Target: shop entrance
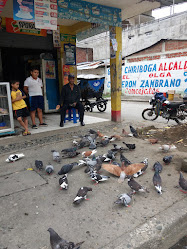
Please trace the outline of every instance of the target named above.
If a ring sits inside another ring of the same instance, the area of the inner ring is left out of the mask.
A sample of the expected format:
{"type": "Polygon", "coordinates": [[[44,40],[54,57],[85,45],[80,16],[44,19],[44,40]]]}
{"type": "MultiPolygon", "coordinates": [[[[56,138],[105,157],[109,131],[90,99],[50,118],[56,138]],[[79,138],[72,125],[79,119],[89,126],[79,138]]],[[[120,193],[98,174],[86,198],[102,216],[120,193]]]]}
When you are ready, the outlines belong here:
{"type": "MultiPolygon", "coordinates": [[[[26,78],[30,76],[30,71],[33,66],[35,66],[39,69],[40,73],[39,77],[42,78],[44,87],[43,86],[45,105],[45,112],[53,111],[58,103],[59,95],[58,77],[57,66],[57,57],[56,50],[47,52],[45,51],[47,50],[35,49],[8,48],[0,48],[0,82],[9,82],[12,80],[18,80],[20,83],[20,89],[23,90],[24,82],[26,78]],[[51,69],[51,65],[54,67],[51,69]]],[[[28,99],[27,104],[29,107],[28,99]]]]}

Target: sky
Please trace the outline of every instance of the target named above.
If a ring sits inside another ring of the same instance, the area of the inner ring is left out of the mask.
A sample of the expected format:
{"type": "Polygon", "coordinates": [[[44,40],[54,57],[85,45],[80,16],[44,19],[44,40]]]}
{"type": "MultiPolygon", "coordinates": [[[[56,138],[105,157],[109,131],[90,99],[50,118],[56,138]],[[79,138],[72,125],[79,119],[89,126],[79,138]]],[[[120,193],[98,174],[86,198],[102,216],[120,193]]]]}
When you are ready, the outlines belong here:
{"type": "MultiPolygon", "coordinates": [[[[155,18],[156,19],[162,18],[170,15],[170,13],[173,14],[173,6],[168,6],[170,7],[165,7],[156,9],[152,11],[152,14],[155,18]]],[[[180,12],[187,11],[187,3],[181,3],[183,4],[178,4],[174,5],[174,13],[178,13],[180,12]]]]}

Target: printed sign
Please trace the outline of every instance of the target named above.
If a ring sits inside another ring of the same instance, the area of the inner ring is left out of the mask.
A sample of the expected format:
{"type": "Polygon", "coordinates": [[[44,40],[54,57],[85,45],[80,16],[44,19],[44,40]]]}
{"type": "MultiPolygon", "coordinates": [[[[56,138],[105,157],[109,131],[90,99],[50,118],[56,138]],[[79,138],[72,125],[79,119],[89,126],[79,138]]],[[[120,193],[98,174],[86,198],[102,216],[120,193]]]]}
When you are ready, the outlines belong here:
{"type": "Polygon", "coordinates": [[[72,43],[76,43],[76,36],[75,35],[65,34],[60,34],[60,38],[61,42],[67,42],[72,43]]]}
{"type": "MultiPolygon", "coordinates": [[[[154,91],[161,92],[166,92],[169,90],[175,90],[181,92],[187,91],[187,57],[177,57],[179,58],[164,59],[153,61],[136,62],[132,63],[126,63],[125,66],[122,66],[122,93],[126,94],[135,95],[151,95],[154,91]]],[[[108,69],[108,73],[107,77],[108,79],[106,84],[107,88],[110,88],[110,69],[108,69]]]]}
{"type": "Polygon", "coordinates": [[[65,60],[65,64],[68,65],[76,65],[76,46],[69,43],[70,44],[64,44],[65,60]]]}
{"type": "Polygon", "coordinates": [[[36,28],[52,30],[57,30],[57,0],[36,0],[34,1],[35,11],[35,24],[36,28]]]}
{"type": "Polygon", "coordinates": [[[60,48],[61,46],[60,35],[60,31],[58,26],[57,30],[53,30],[53,46],[56,48],[60,48]]]}
{"type": "Polygon", "coordinates": [[[58,17],[60,18],[76,20],[89,22],[92,23],[97,23],[105,25],[117,26],[121,26],[122,22],[121,21],[121,9],[106,6],[98,4],[88,2],[84,1],[70,0],[59,0],[58,3],[58,17]]]}
{"type": "Polygon", "coordinates": [[[22,20],[32,22],[34,22],[34,0],[13,0],[13,19],[16,20],[22,20]]]}
{"type": "Polygon", "coordinates": [[[36,29],[34,23],[30,22],[20,21],[16,21],[11,18],[6,18],[6,31],[10,33],[25,34],[30,35],[43,36],[47,36],[47,34],[46,30],[44,30],[36,29]]]}
{"type": "Polygon", "coordinates": [[[45,78],[48,79],[56,79],[55,66],[55,61],[49,60],[45,60],[45,78]]]}
{"type": "Polygon", "coordinates": [[[5,5],[7,1],[8,0],[0,0],[0,15],[1,13],[2,12],[5,5]]]}

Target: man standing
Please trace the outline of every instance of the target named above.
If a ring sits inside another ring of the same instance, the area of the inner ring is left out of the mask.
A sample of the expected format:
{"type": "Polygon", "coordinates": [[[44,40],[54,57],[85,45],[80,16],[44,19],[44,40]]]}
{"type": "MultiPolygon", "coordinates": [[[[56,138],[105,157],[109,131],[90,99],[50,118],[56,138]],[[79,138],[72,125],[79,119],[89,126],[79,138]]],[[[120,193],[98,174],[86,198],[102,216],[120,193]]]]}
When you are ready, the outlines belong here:
{"type": "Polygon", "coordinates": [[[61,118],[60,127],[63,127],[64,125],[64,121],[67,109],[72,107],[79,110],[80,116],[80,120],[81,126],[84,126],[86,124],[83,122],[84,114],[84,108],[81,102],[80,101],[80,96],[81,96],[79,87],[75,84],[74,83],[74,75],[72,74],[71,73],[68,77],[69,83],[64,86],[63,87],[61,93],[60,103],[56,108],[57,110],[60,109],[60,105],[63,104],[61,110],[61,118]]]}
{"type": "Polygon", "coordinates": [[[30,110],[30,114],[32,122],[32,127],[33,129],[37,129],[38,128],[35,121],[35,117],[36,111],[37,111],[40,124],[38,125],[41,126],[47,126],[47,124],[43,122],[43,116],[42,112],[44,108],[44,100],[42,92],[42,85],[43,87],[42,81],[39,77],[38,79],[39,74],[39,70],[36,68],[32,68],[31,72],[31,76],[26,79],[24,83],[24,92],[27,94],[29,94],[30,110]]]}

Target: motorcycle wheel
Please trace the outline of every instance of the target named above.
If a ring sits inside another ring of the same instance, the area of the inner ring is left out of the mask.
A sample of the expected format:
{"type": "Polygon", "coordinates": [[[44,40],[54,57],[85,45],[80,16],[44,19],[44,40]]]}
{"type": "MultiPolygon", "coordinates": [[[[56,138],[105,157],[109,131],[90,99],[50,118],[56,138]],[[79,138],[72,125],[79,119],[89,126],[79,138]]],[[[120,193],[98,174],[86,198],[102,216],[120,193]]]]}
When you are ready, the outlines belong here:
{"type": "Polygon", "coordinates": [[[155,108],[147,108],[143,110],[142,115],[143,119],[153,121],[157,119],[158,118],[158,114],[155,113],[155,108]]]}
{"type": "Polygon", "coordinates": [[[97,108],[100,112],[104,112],[106,109],[106,103],[102,102],[98,104],[97,103],[97,108]]]}

